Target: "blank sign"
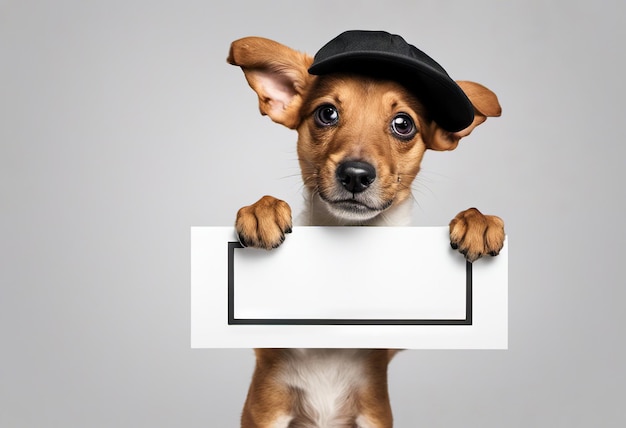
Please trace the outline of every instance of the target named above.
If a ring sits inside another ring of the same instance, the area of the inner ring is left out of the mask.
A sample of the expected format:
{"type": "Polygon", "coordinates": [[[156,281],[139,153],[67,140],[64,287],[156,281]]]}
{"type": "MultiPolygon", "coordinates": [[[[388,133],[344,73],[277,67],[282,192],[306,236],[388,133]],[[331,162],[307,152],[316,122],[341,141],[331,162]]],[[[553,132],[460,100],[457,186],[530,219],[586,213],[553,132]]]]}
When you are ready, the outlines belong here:
{"type": "Polygon", "coordinates": [[[507,348],[507,247],[496,257],[469,263],[457,252],[450,249],[447,227],[296,227],[280,248],[269,251],[241,247],[231,227],[193,227],[191,233],[192,347],[341,347],[449,349],[454,348],[507,348]]]}

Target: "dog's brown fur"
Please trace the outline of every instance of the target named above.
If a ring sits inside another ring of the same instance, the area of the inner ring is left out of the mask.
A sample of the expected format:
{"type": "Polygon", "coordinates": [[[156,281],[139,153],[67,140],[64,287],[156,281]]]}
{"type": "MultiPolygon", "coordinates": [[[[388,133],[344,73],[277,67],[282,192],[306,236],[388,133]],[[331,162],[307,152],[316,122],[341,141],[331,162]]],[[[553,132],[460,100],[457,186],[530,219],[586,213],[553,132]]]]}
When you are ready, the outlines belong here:
{"type": "MultiPolygon", "coordinates": [[[[463,131],[453,133],[444,130],[433,121],[419,99],[397,82],[354,74],[311,75],[307,71],[312,62],[311,57],[268,39],[249,37],[233,42],[227,62],[241,67],[249,84],[258,95],[260,111],[274,121],[298,132],[297,150],[308,203],[303,222],[307,224],[399,224],[407,219],[401,212],[411,203],[411,184],[419,171],[422,158],[426,150],[451,150],[488,117],[500,116],[501,109],[495,94],[480,84],[465,81],[457,82],[474,105],[475,121],[463,131]],[[343,161],[365,161],[375,169],[375,178],[364,193],[348,195],[337,176],[337,170],[343,161]],[[417,133],[406,136],[392,131],[390,124],[399,114],[408,115],[415,124],[417,133]],[[321,125],[316,118],[320,108],[329,105],[337,108],[340,120],[330,126],[321,125]]],[[[335,363],[342,360],[340,351],[301,353],[291,350],[256,349],[257,364],[242,416],[242,428],[297,427],[318,427],[310,409],[304,409],[307,391],[290,385],[285,379],[288,365],[307,364],[307,357],[319,361],[320,355],[335,363]]],[[[350,387],[341,416],[332,427],[392,427],[392,419],[387,390],[387,366],[395,350],[360,350],[349,357],[363,368],[361,379],[350,387]]],[[[238,211],[236,228],[243,245],[268,249],[278,247],[292,228],[291,210],[288,204],[270,196],[265,196],[257,202],[238,211]]],[[[504,244],[504,226],[501,218],[481,214],[477,209],[471,208],[458,214],[450,223],[451,245],[473,261],[484,255],[497,255],[504,244]]]]}

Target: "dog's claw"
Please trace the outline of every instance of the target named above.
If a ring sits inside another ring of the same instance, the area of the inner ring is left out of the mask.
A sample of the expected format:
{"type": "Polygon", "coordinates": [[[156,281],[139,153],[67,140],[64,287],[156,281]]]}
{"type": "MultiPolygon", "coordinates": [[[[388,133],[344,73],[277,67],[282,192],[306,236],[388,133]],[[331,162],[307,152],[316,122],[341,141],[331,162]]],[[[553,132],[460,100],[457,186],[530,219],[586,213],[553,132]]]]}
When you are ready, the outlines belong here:
{"type": "Polygon", "coordinates": [[[505,237],[504,226],[503,222],[499,217],[488,215],[484,215],[475,208],[471,208],[458,214],[450,223],[450,233],[451,247],[463,254],[469,262],[473,262],[485,255],[495,256],[498,255],[503,246],[505,237]]]}
{"type": "Polygon", "coordinates": [[[241,234],[237,234],[238,240],[241,246],[245,248],[246,247],[248,246],[245,239],[241,234]]]}

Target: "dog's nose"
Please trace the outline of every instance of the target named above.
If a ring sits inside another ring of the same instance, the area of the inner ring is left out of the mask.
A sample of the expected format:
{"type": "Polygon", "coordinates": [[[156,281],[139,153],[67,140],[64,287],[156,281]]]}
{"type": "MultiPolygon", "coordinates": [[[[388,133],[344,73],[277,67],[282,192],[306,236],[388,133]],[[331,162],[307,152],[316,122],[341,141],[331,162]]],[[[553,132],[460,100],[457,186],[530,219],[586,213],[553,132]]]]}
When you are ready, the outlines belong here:
{"type": "Polygon", "coordinates": [[[351,193],[357,193],[362,192],[368,188],[374,181],[376,177],[376,170],[372,165],[366,162],[358,161],[347,161],[339,165],[336,172],[337,178],[344,188],[351,193]]]}

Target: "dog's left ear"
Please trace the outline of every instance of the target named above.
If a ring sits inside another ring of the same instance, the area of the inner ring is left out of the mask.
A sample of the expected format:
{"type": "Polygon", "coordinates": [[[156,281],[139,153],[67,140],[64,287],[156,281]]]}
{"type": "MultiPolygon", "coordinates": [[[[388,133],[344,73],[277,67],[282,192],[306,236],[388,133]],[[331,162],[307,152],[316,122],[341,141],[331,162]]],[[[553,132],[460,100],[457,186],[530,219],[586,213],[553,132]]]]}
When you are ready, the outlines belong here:
{"type": "Polygon", "coordinates": [[[474,108],[475,117],[471,125],[461,131],[455,132],[450,132],[443,129],[434,122],[431,125],[426,143],[429,149],[441,151],[448,150],[452,150],[456,148],[460,139],[469,135],[476,127],[484,122],[489,117],[497,117],[501,115],[501,107],[495,94],[483,85],[474,82],[466,81],[457,81],[457,83],[463,90],[470,100],[474,108]]]}

